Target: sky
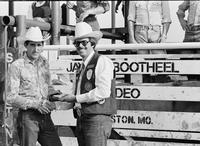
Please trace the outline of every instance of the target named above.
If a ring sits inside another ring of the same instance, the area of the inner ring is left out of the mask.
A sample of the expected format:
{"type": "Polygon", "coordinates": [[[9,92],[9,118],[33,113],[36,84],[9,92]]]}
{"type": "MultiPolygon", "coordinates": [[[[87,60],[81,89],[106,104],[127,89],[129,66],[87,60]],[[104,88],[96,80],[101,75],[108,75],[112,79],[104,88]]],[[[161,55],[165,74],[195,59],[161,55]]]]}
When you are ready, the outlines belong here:
{"type": "MultiPolygon", "coordinates": [[[[176,15],[176,12],[178,8],[178,5],[183,1],[176,1],[172,0],[174,1],[169,1],[170,7],[170,11],[171,15],[172,23],[169,30],[168,35],[167,42],[182,42],[184,36],[184,32],[180,26],[178,19],[176,15]]],[[[14,15],[26,15],[28,11],[29,6],[31,5],[32,1],[15,1],[14,4],[14,15]]],[[[97,17],[99,21],[101,28],[110,28],[111,26],[111,11],[110,11],[103,14],[97,16],[97,17]]],[[[124,19],[121,12],[121,7],[119,7],[119,10],[117,14],[116,15],[116,27],[122,27],[124,26],[123,21],[124,23],[124,19]]],[[[8,2],[4,1],[0,1],[0,14],[1,16],[8,15],[8,2]]],[[[70,24],[73,25],[75,24],[75,14],[71,9],[70,11],[70,24]]],[[[102,40],[101,43],[110,43],[110,40],[102,40]]],[[[67,1],[60,1],[60,5],[62,5],[62,4],[67,1]]],[[[66,42],[60,42],[62,43],[60,44],[64,43],[66,42]]],[[[121,43],[123,42],[119,42],[117,43],[121,43]]],[[[62,41],[62,39],[60,40],[62,41]]]]}

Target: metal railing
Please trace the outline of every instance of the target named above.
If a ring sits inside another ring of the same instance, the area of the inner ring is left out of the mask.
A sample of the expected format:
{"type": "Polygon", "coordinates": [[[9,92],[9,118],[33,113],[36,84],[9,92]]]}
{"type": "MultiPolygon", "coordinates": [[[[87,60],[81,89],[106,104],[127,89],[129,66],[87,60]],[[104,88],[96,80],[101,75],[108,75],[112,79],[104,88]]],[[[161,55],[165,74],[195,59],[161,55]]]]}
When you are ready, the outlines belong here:
{"type": "MultiPolygon", "coordinates": [[[[114,50],[118,51],[123,50],[136,50],[134,51],[141,50],[146,50],[163,49],[169,50],[178,49],[200,49],[200,42],[187,42],[182,43],[156,43],[138,44],[100,44],[96,46],[96,49],[100,51],[110,50],[114,50]]],[[[72,45],[46,45],[45,47],[44,45],[44,50],[55,51],[60,50],[64,50],[71,51],[75,50],[75,47],[72,45]]]]}

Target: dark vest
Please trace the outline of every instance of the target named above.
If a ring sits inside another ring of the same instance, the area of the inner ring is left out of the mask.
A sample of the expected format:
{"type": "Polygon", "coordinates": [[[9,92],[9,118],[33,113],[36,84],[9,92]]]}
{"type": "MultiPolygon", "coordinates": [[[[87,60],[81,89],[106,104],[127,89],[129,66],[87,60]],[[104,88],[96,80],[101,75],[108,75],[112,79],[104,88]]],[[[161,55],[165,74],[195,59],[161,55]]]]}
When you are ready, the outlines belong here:
{"type": "MultiPolygon", "coordinates": [[[[115,95],[115,81],[113,78],[111,88],[111,93],[110,98],[106,98],[104,103],[102,104],[97,103],[99,102],[87,103],[82,103],[81,106],[81,113],[84,114],[95,114],[110,115],[115,114],[117,109],[115,95]]],[[[97,53],[95,53],[91,59],[86,67],[82,77],[82,79],[80,87],[80,93],[82,94],[86,93],[95,88],[95,70],[98,59],[100,55],[97,53]]],[[[78,82],[79,76],[79,75],[78,75],[77,80],[78,82]]]]}

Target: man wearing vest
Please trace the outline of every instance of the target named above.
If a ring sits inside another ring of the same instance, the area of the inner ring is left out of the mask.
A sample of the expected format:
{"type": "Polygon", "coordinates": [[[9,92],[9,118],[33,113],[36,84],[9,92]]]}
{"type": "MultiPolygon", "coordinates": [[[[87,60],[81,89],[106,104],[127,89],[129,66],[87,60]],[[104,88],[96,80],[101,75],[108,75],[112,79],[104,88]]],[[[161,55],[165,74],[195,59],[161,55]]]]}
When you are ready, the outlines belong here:
{"type": "Polygon", "coordinates": [[[113,84],[114,72],[114,66],[111,60],[105,56],[99,54],[95,51],[95,47],[97,43],[102,37],[102,33],[99,31],[93,31],[90,25],[85,22],[81,22],[76,24],[75,33],[74,44],[76,48],[78,53],[83,59],[83,64],[80,70],[77,74],[76,87],[75,91],[75,95],[64,94],[60,95],[55,95],[54,98],[61,101],[78,103],[81,105],[81,109],[80,106],[74,110],[77,120],[77,125],[76,129],[78,142],[79,146],[107,146],[107,140],[111,133],[112,123],[111,115],[116,114],[116,101],[113,92],[114,88],[113,84]]]}

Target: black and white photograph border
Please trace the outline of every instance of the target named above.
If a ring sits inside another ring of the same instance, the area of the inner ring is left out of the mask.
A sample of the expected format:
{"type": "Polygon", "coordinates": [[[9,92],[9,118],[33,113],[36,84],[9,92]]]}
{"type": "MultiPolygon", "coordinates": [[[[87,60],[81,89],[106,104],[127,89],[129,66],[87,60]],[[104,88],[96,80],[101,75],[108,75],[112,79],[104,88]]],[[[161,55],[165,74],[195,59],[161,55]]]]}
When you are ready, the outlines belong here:
{"type": "MultiPolygon", "coordinates": [[[[76,36],[75,27],[78,22],[84,21],[91,25],[92,29],[98,29],[103,33],[103,37],[99,41],[95,48],[95,52],[105,55],[113,61],[115,76],[115,86],[114,91],[117,102],[117,113],[111,116],[113,123],[111,133],[107,142],[107,146],[130,146],[134,145],[141,146],[196,146],[200,145],[200,110],[199,105],[200,89],[200,57],[199,50],[200,35],[198,36],[200,25],[200,0],[185,1],[179,0],[157,1],[105,1],[109,3],[109,8],[105,8],[103,1],[88,2],[94,3],[97,2],[95,6],[102,5],[104,11],[97,14],[84,13],[86,8],[79,8],[79,12],[77,12],[78,2],[83,3],[88,1],[49,1],[50,11],[46,11],[48,18],[39,17],[32,9],[34,4],[41,6],[33,1],[15,1],[1,0],[0,3],[0,125],[0,146],[20,146],[19,138],[17,133],[16,122],[19,109],[11,104],[7,103],[9,67],[17,58],[21,58],[26,50],[23,38],[28,28],[38,26],[42,31],[44,38],[51,37],[44,44],[42,55],[48,60],[51,77],[51,84],[54,89],[66,94],[75,94],[77,73],[80,68],[83,61],[76,51],[76,47],[73,43],[76,36]],[[144,13],[146,10],[146,6],[149,12],[146,19],[138,20],[136,19],[143,17],[134,13],[144,13]],[[153,30],[155,25],[155,33],[159,27],[159,37],[154,40],[157,34],[150,34],[150,29],[153,30]],[[148,21],[149,20],[148,26],[138,23],[148,21]],[[162,8],[166,1],[169,8],[162,8]],[[89,23],[95,19],[100,28],[96,27],[96,22],[89,23]],[[143,37],[140,31],[147,30],[143,37]],[[166,15],[170,16],[169,22],[165,19],[166,15]],[[153,14],[152,19],[152,24],[150,23],[150,14],[153,14]],[[192,13],[197,13],[193,17],[192,13]],[[158,14],[163,14],[159,18],[158,14]],[[190,5],[183,4],[184,2],[190,5]]],[[[55,126],[63,146],[78,146],[78,142],[76,136],[76,119],[73,115],[74,103],[55,101],[56,109],[51,112],[51,117],[55,126]]],[[[43,146],[37,143],[36,146],[43,146]]]]}

